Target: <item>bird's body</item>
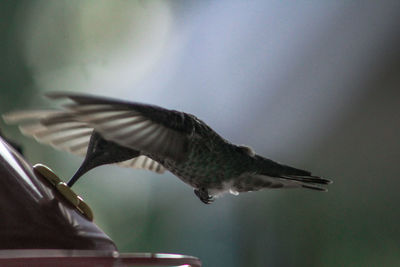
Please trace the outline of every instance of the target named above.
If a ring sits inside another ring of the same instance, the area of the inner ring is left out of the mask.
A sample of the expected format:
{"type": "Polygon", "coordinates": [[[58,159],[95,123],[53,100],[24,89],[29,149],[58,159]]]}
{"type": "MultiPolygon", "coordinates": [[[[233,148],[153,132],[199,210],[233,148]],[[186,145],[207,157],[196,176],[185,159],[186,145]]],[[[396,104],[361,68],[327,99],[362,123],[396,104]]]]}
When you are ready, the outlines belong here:
{"type": "Polygon", "coordinates": [[[224,185],[231,184],[251,166],[248,156],[242,153],[242,150],[238,147],[229,143],[213,132],[207,133],[202,133],[194,132],[193,136],[189,139],[187,157],[182,161],[176,161],[172,159],[162,158],[156,156],[150,155],[149,156],[162,164],[167,169],[178,177],[184,182],[197,189],[206,188],[210,191],[214,191],[212,195],[216,195],[218,191],[224,191],[224,185]]]}
{"type": "Polygon", "coordinates": [[[283,165],[255,154],[251,148],[232,144],[220,136],[206,124],[193,115],[146,104],[127,102],[98,97],[65,93],[67,94],[53,94],[52,98],[68,98],[75,103],[66,106],[66,111],[17,112],[5,116],[8,121],[17,122],[34,119],[35,123],[21,126],[21,130],[26,134],[34,136],[37,140],[76,154],[85,155],[85,160],[68,184],[72,186],[85,172],[100,165],[114,163],[135,168],[142,168],[161,173],[166,169],[168,170],[194,189],[196,196],[205,203],[210,203],[214,197],[226,192],[234,194],[241,192],[254,191],[266,188],[279,188],[300,187],[319,190],[324,190],[318,184],[327,184],[331,181],[316,176],[312,176],[310,172],[283,165]]]}

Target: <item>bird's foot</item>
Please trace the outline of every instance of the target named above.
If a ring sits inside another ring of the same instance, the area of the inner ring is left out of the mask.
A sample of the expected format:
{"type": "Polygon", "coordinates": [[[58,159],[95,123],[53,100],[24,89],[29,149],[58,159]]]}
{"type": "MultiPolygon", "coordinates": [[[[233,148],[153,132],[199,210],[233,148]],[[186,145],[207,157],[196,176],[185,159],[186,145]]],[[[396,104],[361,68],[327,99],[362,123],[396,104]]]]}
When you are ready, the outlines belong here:
{"type": "Polygon", "coordinates": [[[214,198],[208,194],[208,193],[207,189],[203,188],[199,188],[201,189],[194,189],[195,196],[196,195],[203,203],[207,204],[211,204],[214,200],[214,198]]]}

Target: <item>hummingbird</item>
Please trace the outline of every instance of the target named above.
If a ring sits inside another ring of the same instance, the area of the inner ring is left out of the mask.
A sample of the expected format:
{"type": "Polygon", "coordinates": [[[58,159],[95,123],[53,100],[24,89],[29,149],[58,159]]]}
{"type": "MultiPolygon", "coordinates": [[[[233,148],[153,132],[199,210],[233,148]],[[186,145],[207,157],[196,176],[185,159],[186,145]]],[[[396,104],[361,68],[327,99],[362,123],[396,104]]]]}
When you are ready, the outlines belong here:
{"type": "Polygon", "coordinates": [[[67,184],[71,187],[83,174],[96,167],[107,164],[116,164],[120,166],[148,170],[158,173],[169,171],[193,189],[196,196],[205,204],[210,204],[218,197],[227,192],[236,195],[243,192],[256,191],[263,189],[286,188],[300,188],[327,191],[322,185],[331,184],[330,180],[312,175],[311,172],[278,163],[255,153],[253,149],[247,146],[233,144],[222,137],[204,122],[192,114],[168,109],[153,105],[82,94],[70,93],[52,93],[45,95],[51,99],[62,99],[70,101],[57,110],[14,111],[3,116],[7,123],[20,123],[19,128],[23,134],[34,137],[38,141],[83,157],[83,162],[67,184]]]}

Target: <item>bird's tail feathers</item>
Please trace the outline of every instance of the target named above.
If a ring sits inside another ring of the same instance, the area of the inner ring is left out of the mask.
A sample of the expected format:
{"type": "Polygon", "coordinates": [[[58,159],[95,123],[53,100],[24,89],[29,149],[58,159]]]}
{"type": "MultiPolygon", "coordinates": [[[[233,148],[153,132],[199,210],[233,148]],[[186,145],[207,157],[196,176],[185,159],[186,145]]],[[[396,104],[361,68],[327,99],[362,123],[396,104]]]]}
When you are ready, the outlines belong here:
{"type": "Polygon", "coordinates": [[[326,184],[330,184],[333,182],[330,180],[326,179],[316,176],[306,176],[288,175],[284,175],[279,178],[285,178],[285,179],[297,181],[307,183],[323,184],[328,185],[326,184]]]}
{"type": "Polygon", "coordinates": [[[286,180],[299,182],[300,186],[304,188],[316,190],[321,191],[326,191],[328,190],[318,185],[327,185],[332,183],[332,181],[327,179],[322,178],[317,176],[307,176],[287,175],[283,175],[279,178],[283,179],[287,179],[286,180]]]}

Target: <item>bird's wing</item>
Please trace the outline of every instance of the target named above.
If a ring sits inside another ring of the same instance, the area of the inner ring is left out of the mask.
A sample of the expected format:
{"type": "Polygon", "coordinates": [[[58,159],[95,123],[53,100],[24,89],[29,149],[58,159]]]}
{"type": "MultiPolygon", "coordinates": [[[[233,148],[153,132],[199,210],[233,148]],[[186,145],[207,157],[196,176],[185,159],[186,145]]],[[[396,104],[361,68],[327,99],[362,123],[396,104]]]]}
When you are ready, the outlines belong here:
{"type": "MultiPolygon", "coordinates": [[[[22,133],[28,136],[33,136],[38,142],[50,145],[56,149],[66,151],[79,156],[85,156],[93,129],[87,123],[76,121],[75,117],[69,111],[47,110],[40,110],[38,111],[18,111],[3,115],[4,118],[7,123],[17,123],[22,133]]],[[[122,167],[128,167],[138,169],[145,169],[159,173],[163,173],[165,169],[161,164],[145,156],[140,156],[129,160],[118,163],[115,164],[122,167]]]]}
{"type": "Polygon", "coordinates": [[[146,156],[142,155],[141,156],[125,161],[118,163],[116,163],[118,166],[139,169],[144,169],[156,172],[157,173],[164,173],[166,169],[159,163],[146,156]]]}
{"type": "Polygon", "coordinates": [[[145,154],[151,154],[176,160],[181,160],[184,156],[187,150],[188,136],[193,128],[191,118],[184,113],[165,109],[157,106],[131,102],[127,102],[105,98],[92,96],[62,93],[48,95],[52,99],[67,98],[74,102],[63,106],[72,113],[76,121],[83,122],[93,128],[107,140],[112,141],[122,146],[140,151],[145,154]]]}
{"type": "Polygon", "coordinates": [[[50,145],[57,149],[69,152],[81,156],[85,156],[86,152],[93,129],[92,127],[89,127],[87,123],[76,121],[72,115],[68,112],[55,110],[41,110],[39,111],[21,111],[13,112],[3,115],[4,120],[8,123],[17,123],[22,133],[28,136],[33,136],[38,142],[50,145]],[[43,125],[42,121],[46,121],[47,123],[43,125]]]}

